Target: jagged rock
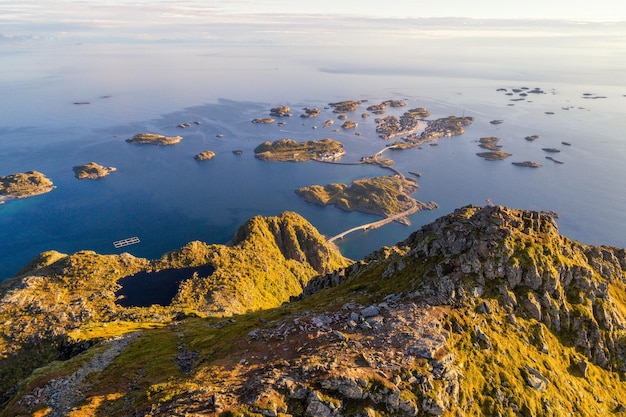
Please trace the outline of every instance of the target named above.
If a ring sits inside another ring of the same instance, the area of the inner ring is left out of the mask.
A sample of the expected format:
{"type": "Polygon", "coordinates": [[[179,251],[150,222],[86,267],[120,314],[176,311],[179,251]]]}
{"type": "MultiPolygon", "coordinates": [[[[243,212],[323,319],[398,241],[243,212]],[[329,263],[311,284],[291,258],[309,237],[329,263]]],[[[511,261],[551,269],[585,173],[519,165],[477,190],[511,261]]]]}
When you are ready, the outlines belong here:
{"type": "Polygon", "coordinates": [[[365,318],[374,317],[374,316],[378,316],[380,312],[377,306],[373,305],[366,308],[361,311],[361,315],[365,318]]]}
{"type": "Polygon", "coordinates": [[[542,317],[541,306],[535,294],[529,291],[522,300],[523,305],[525,309],[528,313],[530,317],[534,318],[536,320],[540,322],[542,317]]]}
{"type": "Polygon", "coordinates": [[[492,310],[490,302],[487,300],[483,300],[479,306],[478,308],[481,313],[484,314],[491,314],[492,312],[492,310]]]}
{"type": "Polygon", "coordinates": [[[528,385],[540,392],[544,392],[550,382],[536,370],[527,364],[524,369],[524,377],[528,385]]]}
{"type": "Polygon", "coordinates": [[[589,363],[585,360],[581,360],[578,364],[578,368],[580,371],[583,377],[583,378],[587,378],[587,373],[589,365],[589,363]]]}
{"type": "Polygon", "coordinates": [[[534,325],[530,332],[530,337],[531,343],[537,347],[541,353],[549,353],[549,349],[544,332],[544,325],[540,323],[536,323],[538,324],[534,325]]]}
{"type": "Polygon", "coordinates": [[[321,382],[320,386],[326,390],[336,392],[345,398],[354,399],[359,399],[363,398],[363,391],[359,384],[356,380],[348,378],[343,378],[339,379],[335,379],[325,380],[321,382]]]}
{"type": "Polygon", "coordinates": [[[308,395],[307,402],[306,415],[312,417],[332,417],[333,413],[329,406],[323,402],[319,392],[313,391],[308,395]]]}
{"type": "Polygon", "coordinates": [[[439,403],[434,399],[426,397],[422,402],[422,407],[424,412],[431,415],[442,415],[445,411],[445,410],[442,404],[439,403]]]}
{"type": "Polygon", "coordinates": [[[477,326],[475,329],[475,337],[476,343],[477,343],[484,349],[490,349],[491,347],[491,341],[489,337],[485,334],[481,328],[477,326]]]}

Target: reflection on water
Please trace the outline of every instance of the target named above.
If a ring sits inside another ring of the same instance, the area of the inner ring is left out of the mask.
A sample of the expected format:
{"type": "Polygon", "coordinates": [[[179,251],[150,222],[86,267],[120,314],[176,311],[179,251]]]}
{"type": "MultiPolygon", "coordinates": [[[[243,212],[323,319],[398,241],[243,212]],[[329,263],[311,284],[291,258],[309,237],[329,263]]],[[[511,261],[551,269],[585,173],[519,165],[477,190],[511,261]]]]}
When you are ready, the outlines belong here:
{"type": "Polygon", "coordinates": [[[149,307],[152,305],[168,306],[176,294],[179,286],[181,282],[192,277],[196,274],[201,277],[206,277],[211,275],[215,271],[212,266],[199,267],[175,269],[167,269],[154,272],[141,272],[121,279],[117,282],[123,287],[116,294],[118,304],[124,307],[149,307]]]}

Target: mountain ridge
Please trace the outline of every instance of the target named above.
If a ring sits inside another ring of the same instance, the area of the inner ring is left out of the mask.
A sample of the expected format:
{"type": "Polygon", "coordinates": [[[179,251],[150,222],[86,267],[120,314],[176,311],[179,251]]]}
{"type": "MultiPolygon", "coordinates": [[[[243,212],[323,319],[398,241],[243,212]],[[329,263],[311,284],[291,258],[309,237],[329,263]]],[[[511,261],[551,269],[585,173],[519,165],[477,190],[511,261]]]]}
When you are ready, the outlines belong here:
{"type": "MultiPolygon", "coordinates": [[[[213,253],[206,244],[192,243],[155,261],[152,265],[190,266],[222,254],[229,258],[233,247],[255,255],[238,254],[247,262],[282,256],[288,266],[294,262],[319,263],[315,276],[301,282],[300,295],[291,295],[291,302],[229,313],[209,308],[208,302],[241,302],[247,298],[225,291],[222,299],[206,298],[186,304],[173,318],[154,320],[165,311],[157,309],[142,316],[136,308],[125,320],[81,327],[73,331],[74,342],[87,344],[59,363],[47,361],[33,375],[27,372],[5,396],[7,407],[0,415],[28,414],[85,416],[89,415],[256,416],[481,416],[626,415],[626,250],[614,247],[585,245],[560,235],[552,214],[497,206],[465,206],[417,230],[397,245],[382,248],[363,259],[329,272],[328,256],[317,249],[321,238],[294,214],[270,219],[254,218],[235,234],[230,247],[216,246],[213,253]],[[73,401],[60,401],[53,393],[60,392],[73,401]]],[[[256,281],[260,285],[275,285],[269,277],[281,278],[272,265],[258,263],[269,279],[256,281]]],[[[191,281],[189,295],[208,283],[200,277],[191,281]]],[[[59,254],[50,254],[38,263],[59,262],[59,254]]],[[[242,262],[224,263],[239,268],[242,262]]]]}

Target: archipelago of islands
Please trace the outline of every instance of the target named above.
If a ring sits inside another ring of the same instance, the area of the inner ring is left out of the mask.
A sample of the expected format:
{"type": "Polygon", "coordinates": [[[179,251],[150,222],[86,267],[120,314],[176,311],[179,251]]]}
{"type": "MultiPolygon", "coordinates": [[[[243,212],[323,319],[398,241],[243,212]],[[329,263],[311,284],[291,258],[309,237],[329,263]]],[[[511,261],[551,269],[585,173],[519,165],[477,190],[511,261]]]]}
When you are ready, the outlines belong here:
{"type": "MultiPolygon", "coordinates": [[[[314,204],[331,204],[346,210],[358,210],[388,218],[418,207],[431,209],[437,207],[435,203],[422,204],[409,195],[419,187],[414,179],[407,179],[403,173],[393,167],[393,160],[382,155],[389,150],[403,150],[420,147],[428,142],[433,147],[439,138],[461,135],[474,120],[471,116],[453,116],[431,119],[429,111],[423,107],[410,108],[398,117],[394,115],[385,115],[388,110],[408,106],[405,100],[388,100],[368,106],[364,112],[355,113],[367,100],[347,100],[328,104],[323,110],[315,107],[304,107],[299,115],[303,125],[313,122],[312,129],[317,129],[316,119],[323,115],[334,114],[319,124],[324,130],[335,126],[334,117],[343,123],[331,132],[353,132],[357,137],[366,134],[367,123],[360,127],[356,120],[348,120],[356,113],[362,119],[367,119],[371,114],[375,115],[375,135],[386,141],[396,139],[372,155],[366,155],[354,162],[341,162],[346,153],[342,143],[329,137],[299,142],[291,138],[263,142],[254,149],[254,156],[261,161],[296,162],[312,161],[333,164],[349,165],[372,164],[391,171],[391,176],[397,178],[397,182],[385,181],[378,177],[355,181],[350,186],[342,184],[313,185],[298,189],[297,194],[314,204]],[[346,191],[339,200],[325,198],[323,192],[331,189],[341,189],[346,191]],[[393,194],[394,198],[379,199],[375,196],[381,193],[387,195],[393,194]]],[[[45,193],[55,188],[50,180],[36,170],[0,177],[0,203],[15,198],[22,198],[45,193]]],[[[125,140],[130,144],[169,146],[180,143],[184,137],[142,132],[125,140]]],[[[287,105],[270,108],[268,115],[252,119],[253,124],[285,126],[295,112],[287,105]]],[[[502,151],[498,136],[478,138],[479,146],[487,150],[476,154],[490,161],[507,159],[511,154],[502,151]]],[[[94,163],[73,167],[77,178],[100,178],[116,170],[112,167],[106,168],[94,163]]],[[[221,156],[205,148],[193,157],[204,162],[221,156]]],[[[537,168],[542,164],[526,160],[513,165],[537,168]]],[[[189,128],[194,125],[200,128],[201,122],[197,121],[193,123],[181,123],[175,127],[189,128]]],[[[556,148],[542,148],[545,152],[554,154],[560,150],[556,148]]],[[[523,138],[530,142],[538,139],[538,135],[529,135],[523,138]]],[[[549,156],[545,158],[559,164],[563,162],[549,156]]],[[[235,149],[231,152],[240,156],[243,150],[235,149]]],[[[393,219],[408,224],[407,218],[393,219]]],[[[224,133],[217,133],[216,138],[223,139],[224,133]]],[[[566,141],[561,144],[571,146],[566,141]]]]}

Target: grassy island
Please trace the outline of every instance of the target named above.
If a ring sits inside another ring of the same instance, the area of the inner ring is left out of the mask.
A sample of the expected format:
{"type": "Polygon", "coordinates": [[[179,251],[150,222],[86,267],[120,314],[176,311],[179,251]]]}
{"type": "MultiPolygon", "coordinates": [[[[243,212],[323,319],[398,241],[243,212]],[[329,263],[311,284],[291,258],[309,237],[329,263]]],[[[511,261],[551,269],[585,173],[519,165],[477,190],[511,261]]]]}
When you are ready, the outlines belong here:
{"type": "Polygon", "coordinates": [[[28,197],[46,193],[55,188],[52,181],[39,172],[35,171],[29,171],[24,173],[18,173],[0,177],[0,204],[7,199],[28,197]]]}
{"type": "Polygon", "coordinates": [[[379,176],[381,177],[368,178],[356,180],[349,186],[345,184],[313,185],[296,189],[295,192],[309,202],[321,205],[333,205],[343,210],[350,211],[359,211],[386,217],[398,214],[413,208],[418,202],[408,195],[419,188],[415,180],[403,179],[398,176],[379,176]]]}
{"type": "Polygon", "coordinates": [[[105,167],[94,162],[90,162],[79,166],[72,167],[77,179],[95,179],[104,177],[108,175],[112,172],[116,171],[116,167],[105,167]]]}
{"type": "Polygon", "coordinates": [[[345,153],[343,146],[340,142],[326,138],[327,139],[298,142],[292,139],[283,139],[273,142],[265,142],[255,148],[255,156],[259,159],[266,161],[289,161],[302,162],[312,160],[327,161],[341,158],[345,153]]]}
{"type": "Polygon", "coordinates": [[[151,133],[147,133],[143,132],[145,133],[140,133],[126,140],[126,142],[138,144],[143,144],[166,145],[173,145],[178,143],[182,140],[182,136],[178,136],[168,137],[163,135],[151,133]]]}

